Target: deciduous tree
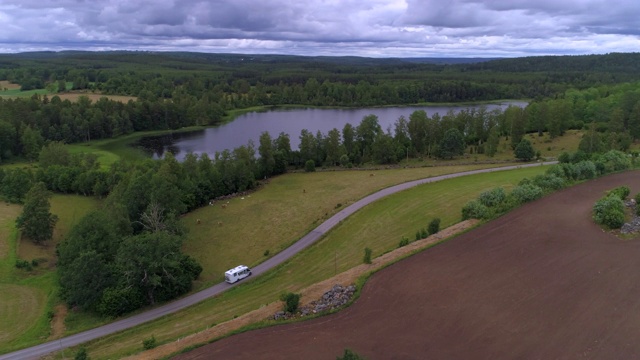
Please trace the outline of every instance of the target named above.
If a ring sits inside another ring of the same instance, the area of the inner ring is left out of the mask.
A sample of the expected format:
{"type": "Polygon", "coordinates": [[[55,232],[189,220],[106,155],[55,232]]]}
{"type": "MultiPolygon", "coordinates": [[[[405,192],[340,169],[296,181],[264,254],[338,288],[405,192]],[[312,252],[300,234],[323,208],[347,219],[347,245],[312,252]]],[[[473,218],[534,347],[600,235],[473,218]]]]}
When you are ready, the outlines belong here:
{"type": "Polygon", "coordinates": [[[22,232],[22,234],[36,243],[41,243],[52,238],[54,226],[58,219],[56,215],[51,214],[49,200],[51,195],[48,191],[44,183],[40,182],[34,184],[27,194],[22,214],[17,218],[17,225],[22,232]]]}

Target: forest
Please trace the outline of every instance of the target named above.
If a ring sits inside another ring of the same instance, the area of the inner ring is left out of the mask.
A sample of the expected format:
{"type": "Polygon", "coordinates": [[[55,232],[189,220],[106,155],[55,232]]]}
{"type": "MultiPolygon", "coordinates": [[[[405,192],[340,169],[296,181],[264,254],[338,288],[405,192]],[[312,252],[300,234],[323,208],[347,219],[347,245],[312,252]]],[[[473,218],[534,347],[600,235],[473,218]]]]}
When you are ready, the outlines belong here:
{"type": "MultiPolygon", "coordinates": [[[[33,163],[31,167],[0,168],[0,197],[7,201],[27,204],[47,196],[43,192],[73,193],[104,198],[104,209],[86,216],[58,248],[61,295],[69,305],[106,315],[116,316],[159,301],[165,301],[187,292],[202,269],[194,260],[179,251],[185,233],[177,218],[219,197],[255,188],[259,180],[298,168],[313,172],[317,166],[349,168],[366,164],[395,164],[406,158],[454,158],[466,152],[494,156],[500,139],[508,139],[513,150],[523,147],[525,133],[560,137],[569,129],[582,129],[586,134],[580,144],[581,157],[587,158],[611,150],[627,151],[640,136],[640,55],[624,54],[506,59],[468,63],[437,63],[402,59],[310,58],[287,56],[125,52],[92,53],[67,52],[0,55],[0,79],[21,85],[22,90],[48,89],[51,94],[0,99],[0,162],[22,160],[33,163]],[[374,115],[365,116],[360,123],[325,133],[302,130],[299,149],[290,148],[290,134],[262,134],[258,144],[251,143],[210,156],[189,154],[182,163],[169,154],[162,160],[118,161],[108,168],[101,167],[94,154],[71,154],[64,144],[117,137],[139,131],[180,129],[191,125],[210,126],[220,123],[231,110],[260,106],[296,105],[305,106],[351,107],[498,100],[503,99],[530,99],[527,108],[512,106],[503,111],[472,110],[429,116],[422,110],[397,119],[392,129],[382,129],[374,115]],[[71,91],[136,97],[125,103],[104,98],[94,102],[82,96],[76,101],[63,100],[56,94],[71,91]]],[[[530,160],[534,154],[515,155],[523,160],[530,160]]]]}

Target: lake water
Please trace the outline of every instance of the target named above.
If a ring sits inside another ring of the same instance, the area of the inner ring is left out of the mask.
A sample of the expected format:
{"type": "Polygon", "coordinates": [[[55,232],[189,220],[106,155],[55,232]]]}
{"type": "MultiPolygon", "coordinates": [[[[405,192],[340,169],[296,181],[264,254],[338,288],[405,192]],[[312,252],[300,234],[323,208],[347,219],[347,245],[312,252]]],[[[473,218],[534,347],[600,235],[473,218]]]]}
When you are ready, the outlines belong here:
{"type": "MultiPolygon", "coordinates": [[[[282,132],[289,134],[292,149],[297,149],[299,144],[299,137],[302,130],[307,129],[315,135],[318,130],[326,135],[331,129],[336,128],[341,131],[345,124],[351,123],[355,128],[365,116],[373,114],[377,116],[379,123],[384,130],[393,125],[400,116],[404,116],[408,120],[411,113],[417,110],[424,110],[430,117],[437,113],[443,116],[450,110],[457,111],[472,108],[477,108],[482,105],[476,106],[422,106],[400,107],[345,109],[317,109],[313,108],[285,110],[281,109],[262,112],[252,112],[240,116],[231,122],[219,126],[191,132],[176,133],[142,138],[135,146],[140,147],[154,158],[161,158],[167,150],[174,154],[178,160],[182,160],[186,154],[190,152],[197,154],[207,153],[212,159],[215,153],[227,149],[231,150],[242,145],[246,145],[249,140],[253,140],[257,151],[259,137],[262,132],[267,131],[274,139],[282,132]]],[[[488,111],[495,109],[504,109],[510,105],[525,107],[527,102],[520,101],[510,101],[501,103],[484,105],[488,111]]]]}

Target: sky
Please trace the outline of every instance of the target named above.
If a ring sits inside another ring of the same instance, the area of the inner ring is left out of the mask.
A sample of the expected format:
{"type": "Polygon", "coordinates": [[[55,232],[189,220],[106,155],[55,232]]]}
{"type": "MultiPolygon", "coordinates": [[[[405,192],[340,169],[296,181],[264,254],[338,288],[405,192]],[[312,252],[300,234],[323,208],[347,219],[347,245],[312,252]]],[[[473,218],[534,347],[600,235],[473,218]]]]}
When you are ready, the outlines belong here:
{"type": "Polygon", "coordinates": [[[289,0],[0,0],[0,53],[51,50],[113,50],[186,51],[218,53],[271,54],[383,57],[515,57],[542,55],[569,55],[640,51],[640,0],[289,0]]]}

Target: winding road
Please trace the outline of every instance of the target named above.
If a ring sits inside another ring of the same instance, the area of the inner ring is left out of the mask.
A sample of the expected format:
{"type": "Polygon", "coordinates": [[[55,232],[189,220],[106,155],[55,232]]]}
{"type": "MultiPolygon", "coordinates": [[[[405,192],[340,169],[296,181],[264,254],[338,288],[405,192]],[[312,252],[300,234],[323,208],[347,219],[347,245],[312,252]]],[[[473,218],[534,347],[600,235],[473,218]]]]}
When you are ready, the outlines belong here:
{"type": "MultiPolygon", "coordinates": [[[[217,295],[238,284],[228,284],[223,282],[188,296],[167,304],[136,315],[102,326],[73,335],[7,354],[0,355],[0,360],[36,359],[41,356],[127,329],[178,311],[198,303],[206,299],[217,295]]],[[[543,163],[527,164],[469,171],[426,178],[412,181],[385,188],[358,201],[348,206],[321,224],[294,244],[252,269],[253,276],[258,276],[284,262],[315,242],[339,223],[363,207],[389,195],[420,185],[458,177],[498,171],[512,170],[520,168],[555,164],[557,162],[545,162],[543,163]]]]}

